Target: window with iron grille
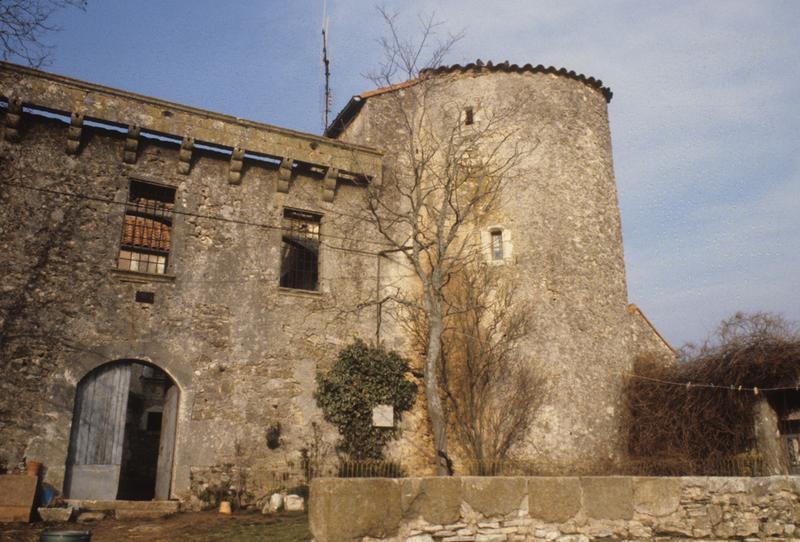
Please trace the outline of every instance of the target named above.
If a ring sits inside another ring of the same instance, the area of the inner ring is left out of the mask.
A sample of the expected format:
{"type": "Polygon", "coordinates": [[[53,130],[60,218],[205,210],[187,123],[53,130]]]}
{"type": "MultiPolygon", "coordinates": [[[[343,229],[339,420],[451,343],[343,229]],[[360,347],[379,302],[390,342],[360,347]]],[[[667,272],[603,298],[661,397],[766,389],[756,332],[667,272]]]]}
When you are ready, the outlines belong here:
{"type": "Polygon", "coordinates": [[[140,181],[130,180],[129,194],[125,210],[122,237],[117,265],[118,269],[145,273],[164,274],[168,269],[175,196],[175,189],[168,187],[140,181]]]}
{"type": "Polygon", "coordinates": [[[319,237],[321,216],[312,213],[290,209],[284,209],[282,225],[282,240],[280,282],[280,287],[316,291],[318,287],[318,265],[320,241],[319,237]]]}

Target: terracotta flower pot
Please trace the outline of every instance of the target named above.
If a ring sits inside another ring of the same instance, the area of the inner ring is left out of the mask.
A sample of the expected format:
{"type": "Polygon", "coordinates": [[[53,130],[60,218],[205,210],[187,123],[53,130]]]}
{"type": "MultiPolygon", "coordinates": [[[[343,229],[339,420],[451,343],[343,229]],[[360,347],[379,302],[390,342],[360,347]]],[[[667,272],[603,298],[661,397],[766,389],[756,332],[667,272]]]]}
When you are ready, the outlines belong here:
{"type": "Polygon", "coordinates": [[[232,513],[231,504],[229,501],[222,501],[221,503],[220,501],[219,512],[220,514],[229,515],[232,513]]]}
{"type": "Polygon", "coordinates": [[[28,475],[38,477],[40,470],[42,466],[42,463],[37,461],[27,460],[26,463],[26,471],[28,475]]]}

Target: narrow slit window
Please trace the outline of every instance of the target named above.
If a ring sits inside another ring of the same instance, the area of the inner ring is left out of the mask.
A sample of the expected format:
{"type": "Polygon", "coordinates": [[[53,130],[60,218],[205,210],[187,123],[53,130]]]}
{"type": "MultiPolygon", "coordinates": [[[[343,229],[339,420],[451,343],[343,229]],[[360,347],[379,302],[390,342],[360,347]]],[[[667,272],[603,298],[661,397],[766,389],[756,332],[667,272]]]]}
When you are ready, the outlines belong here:
{"type": "Polygon", "coordinates": [[[473,107],[470,106],[465,108],[465,125],[472,125],[474,122],[474,114],[473,107]]]}
{"type": "Polygon", "coordinates": [[[168,268],[175,197],[175,189],[150,183],[131,180],[128,200],[126,204],[121,244],[117,264],[117,269],[154,274],[165,274],[168,268]]]}
{"type": "Polygon", "coordinates": [[[491,232],[491,254],[493,260],[504,260],[504,255],[503,238],[502,231],[496,230],[491,232]]]}
{"type": "Polygon", "coordinates": [[[320,237],[319,238],[321,215],[290,209],[284,209],[282,228],[283,232],[282,239],[280,282],[280,287],[314,291],[318,290],[318,272],[320,237]]]}

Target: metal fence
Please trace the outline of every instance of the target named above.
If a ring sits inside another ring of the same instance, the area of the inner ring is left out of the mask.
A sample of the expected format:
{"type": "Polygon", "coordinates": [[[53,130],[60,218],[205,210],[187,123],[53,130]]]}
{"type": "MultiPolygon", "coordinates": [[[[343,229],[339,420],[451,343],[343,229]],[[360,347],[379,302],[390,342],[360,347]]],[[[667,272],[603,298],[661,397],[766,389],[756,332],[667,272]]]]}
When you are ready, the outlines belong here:
{"type": "MultiPolygon", "coordinates": [[[[710,458],[700,461],[693,461],[683,458],[652,458],[628,461],[619,465],[609,465],[592,469],[566,468],[535,460],[522,460],[496,459],[457,461],[453,464],[455,476],[564,476],[613,475],[656,476],[735,476],[744,477],[768,475],[765,462],[758,453],[743,453],[730,456],[710,458]]],[[[366,460],[353,460],[342,459],[323,465],[304,465],[304,474],[307,481],[317,477],[362,478],[401,478],[409,476],[420,475],[409,471],[398,461],[366,460]]]]}
{"type": "Polygon", "coordinates": [[[664,458],[642,459],[628,462],[626,474],[657,476],[730,476],[747,477],[764,476],[768,475],[765,462],[762,456],[756,453],[743,453],[734,455],[707,458],[701,461],[682,458],[664,458]]]}
{"type": "Polygon", "coordinates": [[[355,478],[401,478],[407,476],[407,469],[398,461],[370,460],[358,460],[340,459],[340,460],[323,464],[307,463],[303,466],[304,476],[309,483],[313,478],[322,477],[355,478]]]}

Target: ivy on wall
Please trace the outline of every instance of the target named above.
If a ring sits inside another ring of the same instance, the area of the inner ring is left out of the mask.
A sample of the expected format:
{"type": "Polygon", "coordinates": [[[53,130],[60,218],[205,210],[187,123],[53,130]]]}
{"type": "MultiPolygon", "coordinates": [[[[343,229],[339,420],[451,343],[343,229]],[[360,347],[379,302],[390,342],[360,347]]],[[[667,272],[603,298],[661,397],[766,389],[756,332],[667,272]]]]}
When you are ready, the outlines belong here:
{"type": "Polygon", "coordinates": [[[336,426],[341,436],[338,449],[354,460],[373,459],[383,459],[383,447],[396,433],[396,425],[402,413],[410,409],[414,402],[417,391],[416,384],[407,380],[404,375],[409,371],[408,361],[395,352],[368,345],[359,339],[339,352],[337,359],[329,372],[317,375],[317,389],[314,396],[326,420],[336,426]],[[391,405],[394,410],[395,427],[389,428],[372,427],[372,411],[376,405],[391,405]]]}

